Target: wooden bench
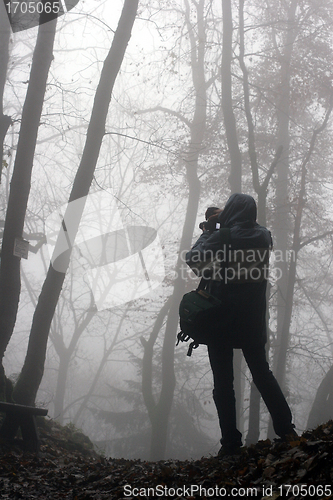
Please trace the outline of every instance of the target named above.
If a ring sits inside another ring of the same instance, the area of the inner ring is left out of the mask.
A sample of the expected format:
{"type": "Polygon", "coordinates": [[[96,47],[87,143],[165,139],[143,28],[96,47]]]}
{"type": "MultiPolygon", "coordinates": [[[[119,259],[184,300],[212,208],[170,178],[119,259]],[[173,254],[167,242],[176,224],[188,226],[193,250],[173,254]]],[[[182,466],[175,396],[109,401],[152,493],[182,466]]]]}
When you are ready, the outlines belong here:
{"type": "Polygon", "coordinates": [[[14,440],[18,430],[20,427],[23,440],[24,450],[37,452],[39,449],[39,438],[36,421],[36,416],[46,416],[48,412],[48,409],[37,408],[23,405],[4,402],[0,402],[0,412],[5,413],[6,415],[0,429],[0,438],[11,441],[14,440]]]}

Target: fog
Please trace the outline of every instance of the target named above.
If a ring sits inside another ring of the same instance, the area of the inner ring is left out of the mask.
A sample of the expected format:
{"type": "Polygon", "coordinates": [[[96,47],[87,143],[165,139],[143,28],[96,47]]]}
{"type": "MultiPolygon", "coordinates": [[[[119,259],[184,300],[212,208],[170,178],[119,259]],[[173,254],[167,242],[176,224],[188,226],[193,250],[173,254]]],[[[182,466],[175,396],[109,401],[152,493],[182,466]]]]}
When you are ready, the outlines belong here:
{"type": "MultiPolygon", "coordinates": [[[[73,424],[91,438],[97,450],[113,457],[152,459],[172,458],[189,459],[217,453],[221,432],[212,395],[213,382],[206,348],[203,344],[187,358],[187,345],[176,345],[179,301],[184,293],[197,287],[199,281],[186,264],[184,256],[201,233],[199,227],[208,206],[223,207],[232,192],[249,193],[258,203],[258,222],[271,230],[274,246],[270,261],[267,356],[290,406],[298,433],[332,418],[332,232],[332,41],[333,6],[326,0],[274,2],[274,6],[255,1],[233,4],[230,34],[224,24],[220,0],[170,0],[140,2],[128,43],[116,40],[117,28],[125,1],[70,1],[58,19],[46,85],[40,117],[24,118],[26,103],[38,108],[28,93],[29,82],[42,80],[43,52],[39,52],[39,70],[33,67],[40,27],[24,25],[25,15],[11,29],[5,9],[1,3],[0,48],[1,88],[0,122],[3,151],[1,182],[1,224],[3,241],[0,289],[3,305],[15,286],[19,297],[17,316],[11,305],[3,306],[0,334],[5,374],[15,385],[24,364],[29,362],[33,380],[33,364],[44,370],[40,384],[36,381],[30,397],[19,402],[49,408],[49,417],[64,425],[73,424]],[[53,319],[50,328],[36,326],[36,337],[45,337],[46,353],[28,348],[34,316],[49,269],[63,277],[58,299],[42,300],[42,316],[47,309],[53,319]],[[11,234],[14,218],[5,215],[10,202],[19,211],[23,197],[11,193],[26,192],[24,185],[29,186],[27,206],[21,212],[23,232],[11,234]],[[72,192],[80,165],[92,166],[90,191],[77,197],[72,192]],[[106,83],[115,77],[110,101],[96,99],[109,51],[112,57],[106,83]],[[6,250],[6,230],[10,238],[24,240],[18,257],[6,250]],[[100,121],[90,133],[94,109],[108,110],[105,123],[100,121]],[[103,137],[98,152],[89,156],[89,134],[103,137]],[[19,141],[36,120],[37,140],[19,141]],[[119,45],[110,50],[114,41],[124,44],[124,56],[115,75],[119,45]],[[16,180],[13,174],[22,156],[23,166],[16,180]],[[31,181],[26,175],[32,147],[31,181]],[[228,39],[231,47],[229,67],[227,49],[228,39]]],[[[261,402],[258,426],[251,427],[251,375],[238,350],[234,359],[239,428],[246,444],[274,436],[266,406],[261,402]]],[[[55,20],[44,24],[45,40],[55,20]]]]}

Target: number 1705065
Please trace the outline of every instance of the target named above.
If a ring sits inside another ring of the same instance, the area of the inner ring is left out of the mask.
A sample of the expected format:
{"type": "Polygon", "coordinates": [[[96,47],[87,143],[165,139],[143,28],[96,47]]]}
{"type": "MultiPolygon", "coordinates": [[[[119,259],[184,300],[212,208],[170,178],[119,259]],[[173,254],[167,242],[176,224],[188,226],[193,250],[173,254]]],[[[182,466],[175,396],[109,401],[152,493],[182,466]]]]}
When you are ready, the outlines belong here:
{"type": "Polygon", "coordinates": [[[36,1],[38,2],[32,1],[10,1],[5,4],[8,14],[36,14],[34,13],[43,14],[41,13],[51,14],[49,13],[58,14],[60,11],[60,2],[46,1],[48,2],[36,1]]]}
{"type": "Polygon", "coordinates": [[[332,493],[331,485],[307,485],[303,484],[297,485],[298,484],[292,485],[285,484],[278,487],[279,493],[282,498],[291,495],[298,498],[302,497],[315,498],[330,497],[332,493]]]}

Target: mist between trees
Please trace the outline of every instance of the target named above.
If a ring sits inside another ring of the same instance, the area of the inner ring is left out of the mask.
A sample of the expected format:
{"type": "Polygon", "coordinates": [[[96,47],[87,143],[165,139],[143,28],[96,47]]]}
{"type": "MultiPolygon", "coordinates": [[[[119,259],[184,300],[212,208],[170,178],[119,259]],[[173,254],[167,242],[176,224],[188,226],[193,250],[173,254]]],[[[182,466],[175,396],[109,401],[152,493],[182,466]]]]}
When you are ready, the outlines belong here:
{"type": "MultiPolygon", "coordinates": [[[[201,232],[197,226],[208,206],[222,207],[232,192],[253,194],[258,204],[258,222],[271,229],[275,250],[270,259],[267,356],[291,406],[298,432],[332,418],[332,234],[332,38],[333,4],[327,0],[289,0],[285,2],[182,0],[97,2],[78,2],[71,12],[31,29],[12,33],[1,3],[0,22],[0,102],[2,246],[0,284],[0,346],[2,362],[0,399],[48,407],[50,415],[65,425],[71,423],[84,430],[104,453],[117,457],[152,459],[197,457],[216,452],[220,435],[211,393],[212,381],[204,346],[186,360],[186,347],[174,347],[178,328],[178,308],[182,295],[196,286],[193,273],[185,264],[185,255],[201,232]],[[109,291],[122,262],[135,262],[145,285],[153,259],[147,256],[148,243],[130,238],[135,227],[140,234],[160,237],[153,250],[163,257],[164,281],[132,298],[128,277],[120,293],[129,299],[102,310],[98,308],[94,284],[100,285],[101,301],[109,291]],[[102,192],[112,208],[97,206],[90,219],[85,219],[88,205],[82,204],[82,217],[70,234],[79,234],[84,220],[95,231],[81,241],[70,240],[67,252],[62,251],[61,272],[52,267],[47,249],[64,244],[56,237],[67,234],[66,215],[59,207],[102,192]],[[108,233],[118,232],[125,237],[121,257],[108,254],[108,233]],[[13,255],[14,242],[29,241],[28,260],[13,255]],[[58,212],[59,220],[53,236],[48,230],[47,220],[58,212]],[[102,256],[108,267],[103,275],[96,259],[102,256]],[[96,238],[100,246],[93,247],[88,238],[96,238]]],[[[266,409],[253,386],[239,352],[235,350],[235,384],[237,392],[239,429],[245,432],[246,445],[273,434],[266,409]]]]}

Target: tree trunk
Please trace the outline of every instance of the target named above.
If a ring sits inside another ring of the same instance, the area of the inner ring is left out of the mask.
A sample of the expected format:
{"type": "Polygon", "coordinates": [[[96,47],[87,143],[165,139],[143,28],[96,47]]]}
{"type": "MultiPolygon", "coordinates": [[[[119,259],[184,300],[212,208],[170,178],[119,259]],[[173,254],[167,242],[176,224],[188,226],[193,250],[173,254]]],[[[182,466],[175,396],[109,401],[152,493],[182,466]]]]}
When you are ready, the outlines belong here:
{"type": "Polygon", "coordinates": [[[73,419],[74,425],[77,425],[81,416],[81,415],[86,408],[89,401],[92,395],[93,395],[103,369],[109,358],[109,357],[117,343],[118,337],[121,332],[122,326],[126,318],[129,307],[127,307],[122,316],[118,325],[117,330],[108,349],[105,350],[101,361],[99,366],[93,378],[90,386],[87,392],[83,398],[81,403],[73,419]]]}
{"type": "MultiPolygon", "coordinates": [[[[90,188],[98,158],[104,134],[108,108],[111,100],[112,90],[124,56],[130,37],[138,6],[138,0],[125,0],[124,6],[110,50],[105,60],[96,93],[91,118],[88,128],[86,141],[81,161],[72,188],[66,213],[69,213],[70,202],[87,196],[90,188]]],[[[25,404],[34,404],[37,392],[43,375],[47,343],[51,323],[65,277],[65,272],[57,271],[50,265],[38,302],[34,315],[29,340],[27,355],[18,381],[14,389],[13,399],[18,403],[25,404]]],[[[70,258],[70,249],[65,258],[63,270],[67,270],[70,258]]],[[[76,232],[81,218],[77,216],[76,225],[76,232]]],[[[61,243],[58,238],[55,251],[61,243]]],[[[84,207],[83,203],[82,207],[81,216],[84,207]]]]}
{"type": "MultiPolygon", "coordinates": [[[[283,150],[277,170],[276,199],[276,208],[274,224],[274,247],[281,252],[281,255],[286,255],[288,248],[288,242],[291,230],[290,215],[290,210],[288,202],[289,174],[289,156],[290,138],[289,133],[290,111],[290,66],[295,36],[295,13],[297,5],[297,0],[292,0],[289,8],[286,29],[286,40],[284,46],[284,52],[280,53],[276,47],[277,57],[280,63],[280,96],[277,109],[278,129],[278,144],[282,146],[283,150]]],[[[277,284],[278,288],[277,301],[277,342],[278,346],[275,358],[275,367],[276,367],[279,348],[282,341],[282,332],[286,307],[286,297],[288,282],[288,263],[284,261],[279,263],[281,270],[281,277],[277,284]]],[[[278,379],[279,383],[284,382],[278,379]]],[[[283,383],[281,387],[283,390],[283,383]]]]}
{"type": "Polygon", "coordinates": [[[196,40],[193,29],[189,21],[189,2],[185,0],[186,19],[191,46],[191,61],[192,77],[195,90],[195,109],[192,121],[190,125],[190,141],[185,161],[186,175],[189,188],[189,194],[184,224],[180,244],[178,257],[175,269],[176,277],[170,301],[166,307],[169,308],[162,351],[162,384],[159,399],[157,404],[154,400],[151,389],[152,373],[152,361],[155,330],[151,333],[151,338],[147,343],[143,342],[145,348],[144,361],[143,386],[145,391],[144,396],[150,419],[152,428],[150,452],[150,459],[154,461],[163,459],[166,453],[168,434],[168,425],[175,387],[174,358],[174,351],[179,319],[178,311],[180,301],[185,291],[185,284],[181,270],[184,264],[182,259],[184,252],[190,248],[198,209],[200,190],[200,182],[197,175],[198,163],[206,127],[206,110],[207,106],[205,73],[204,69],[205,51],[204,0],[200,0],[196,5],[197,13],[197,25],[198,35],[196,40]]]}
{"type": "MultiPolygon", "coordinates": [[[[45,94],[48,74],[53,55],[53,48],[56,26],[56,19],[44,24],[40,24],[32,62],[30,77],[25,102],[23,108],[21,125],[9,195],[8,205],[6,215],[1,254],[0,287],[0,365],[15,325],[18,307],[21,286],[20,271],[20,258],[13,255],[15,238],[22,238],[25,217],[30,189],[32,169],[37,137],[45,94]]],[[[42,14],[39,20],[45,22],[42,14]]]]}
{"type": "MultiPolygon", "coordinates": [[[[233,108],[232,89],[232,48],[233,24],[231,0],[222,0],[223,29],[222,52],[221,78],[222,84],[222,104],[224,123],[230,160],[230,172],[228,180],[231,194],[241,192],[242,188],[242,156],[239,147],[236,122],[233,108]]],[[[239,349],[234,352],[234,387],[236,398],[236,412],[238,427],[240,426],[240,418],[243,398],[242,397],[242,384],[241,377],[242,353],[239,349]]]]}
{"type": "Polygon", "coordinates": [[[311,410],[309,414],[307,425],[307,429],[312,429],[325,422],[329,420],[333,419],[333,365],[327,373],[323,379],[317,391],[311,410]]]}
{"type": "MultiPolygon", "coordinates": [[[[5,6],[2,2],[0,5],[0,162],[0,184],[1,182],[1,177],[3,166],[3,154],[4,140],[11,122],[10,117],[3,114],[3,98],[6,79],[9,56],[9,48],[10,26],[6,12],[5,6]]],[[[6,400],[5,391],[5,387],[6,387],[4,370],[1,361],[0,363],[0,401],[6,400]]]]}
{"type": "Polygon", "coordinates": [[[66,389],[66,385],[69,366],[71,359],[69,354],[66,349],[59,358],[59,364],[58,373],[54,403],[54,419],[58,421],[63,426],[64,412],[64,404],[66,389]]]}
{"type": "Polygon", "coordinates": [[[301,170],[301,176],[300,187],[297,204],[293,235],[292,256],[289,266],[287,290],[286,291],[286,301],[284,319],[281,333],[281,341],[278,359],[277,358],[276,376],[283,388],[285,381],[287,354],[290,341],[290,329],[293,306],[293,299],[296,280],[296,273],[298,253],[301,246],[301,231],[303,211],[306,201],[306,188],[307,166],[313,152],[317,136],[320,133],[325,129],[332,111],[333,105],[333,96],[332,94],[330,105],[326,113],[325,117],[321,126],[314,130],[310,143],[309,149],[302,163],[301,170]]]}
{"type": "Polygon", "coordinates": [[[145,405],[151,422],[155,419],[155,411],[156,403],[153,394],[153,351],[155,343],[165,318],[168,314],[170,308],[171,298],[170,296],[160,310],[155,321],[155,322],[148,341],[146,341],[142,336],[140,340],[144,348],[144,352],[142,364],[142,392],[145,405]]]}
{"type": "Polygon", "coordinates": [[[9,57],[9,41],[11,32],[7,14],[6,13],[5,4],[1,2],[0,7],[0,151],[1,155],[0,160],[0,184],[3,166],[3,152],[4,140],[11,122],[11,118],[8,116],[3,114],[3,99],[5,84],[6,83],[7,69],[9,57]]]}
{"type": "MultiPolygon", "coordinates": [[[[50,336],[59,359],[58,375],[54,403],[54,418],[58,420],[61,425],[63,423],[64,413],[64,404],[68,372],[70,364],[78,342],[82,334],[94,316],[96,311],[92,307],[92,302],[91,306],[83,317],[81,317],[81,322],[77,322],[75,317],[75,322],[76,326],[68,347],[66,347],[63,338],[59,334],[54,332],[50,336]]],[[[62,330],[61,324],[59,327],[62,330]]]]}
{"type": "Polygon", "coordinates": [[[238,142],[236,122],[233,109],[232,90],[232,74],[231,70],[232,56],[232,42],[233,26],[231,0],[222,0],[223,24],[223,36],[221,77],[222,79],[222,107],[227,141],[231,164],[230,170],[229,181],[231,193],[241,192],[242,186],[242,158],[238,142]]]}
{"type": "MultiPolygon", "coordinates": [[[[289,131],[290,117],[290,67],[295,37],[295,16],[298,0],[292,0],[289,6],[287,15],[285,43],[283,52],[280,51],[276,42],[276,57],[280,64],[280,95],[277,107],[278,135],[278,144],[282,146],[283,150],[278,167],[277,172],[275,203],[275,216],[273,224],[273,229],[274,247],[283,255],[287,255],[289,244],[289,238],[291,230],[290,209],[288,201],[289,181],[290,129],[289,131]]],[[[283,343],[283,327],[287,304],[286,298],[288,283],[288,264],[284,258],[279,264],[281,276],[277,283],[277,313],[276,342],[273,364],[275,375],[278,362],[281,343],[283,343]]],[[[270,419],[268,431],[268,436],[271,440],[275,434],[273,429],[272,420],[270,419]]],[[[277,378],[282,390],[284,391],[284,386],[281,379],[277,378]]],[[[274,34],[272,29],[272,38],[274,38],[274,34]]]]}
{"type": "MultiPolygon", "coordinates": [[[[190,248],[198,207],[200,192],[200,183],[197,178],[196,171],[199,152],[196,160],[189,161],[187,168],[187,176],[190,188],[184,228],[180,244],[179,256],[175,271],[177,276],[174,285],[164,338],[162,353],[162,386],[159,400],[154,409],[154,417],[151,422],[152,428],[152,432],[150,454],[150,460],[154,461],[164,459],[167,445],[168,422],[172,404],[175,385],[174,362],[174,352],[179,319],[179,304],[185,291],[185,284],[182,274],[181,269],[184,263],[181,258],[185,251],[190,248]]],[[[190,142],[198,146],[201,142],[190,142]]],[[[201,124],[205,129],[205,120],[201,124]]]]}
{"type": "MultiPolygon", "coordinates": [[[[279,147],[263,181],[260,180],[255,138],[255,129],[251,109],[248,71],[244,60],[245,48],[244,11],[244,0],[239,0],[239,61],[243,76],[244,107],[248,128],[248,152],[252,175],[252,181],[253,187],[258,196],[258,223],[266,227],[266,214],[267,192],[270,180],[277,165],[282,152],[282,146],[279,147]]],[[[260,434],[260,394],[254,383],[251,384],[249,415],[249,427],[246,441],[249,445],[257,441],[260,434]]],[[[268,332],[269,295],[269,291],[267,286],[267,312],[266,319],[268,332]]]]}

